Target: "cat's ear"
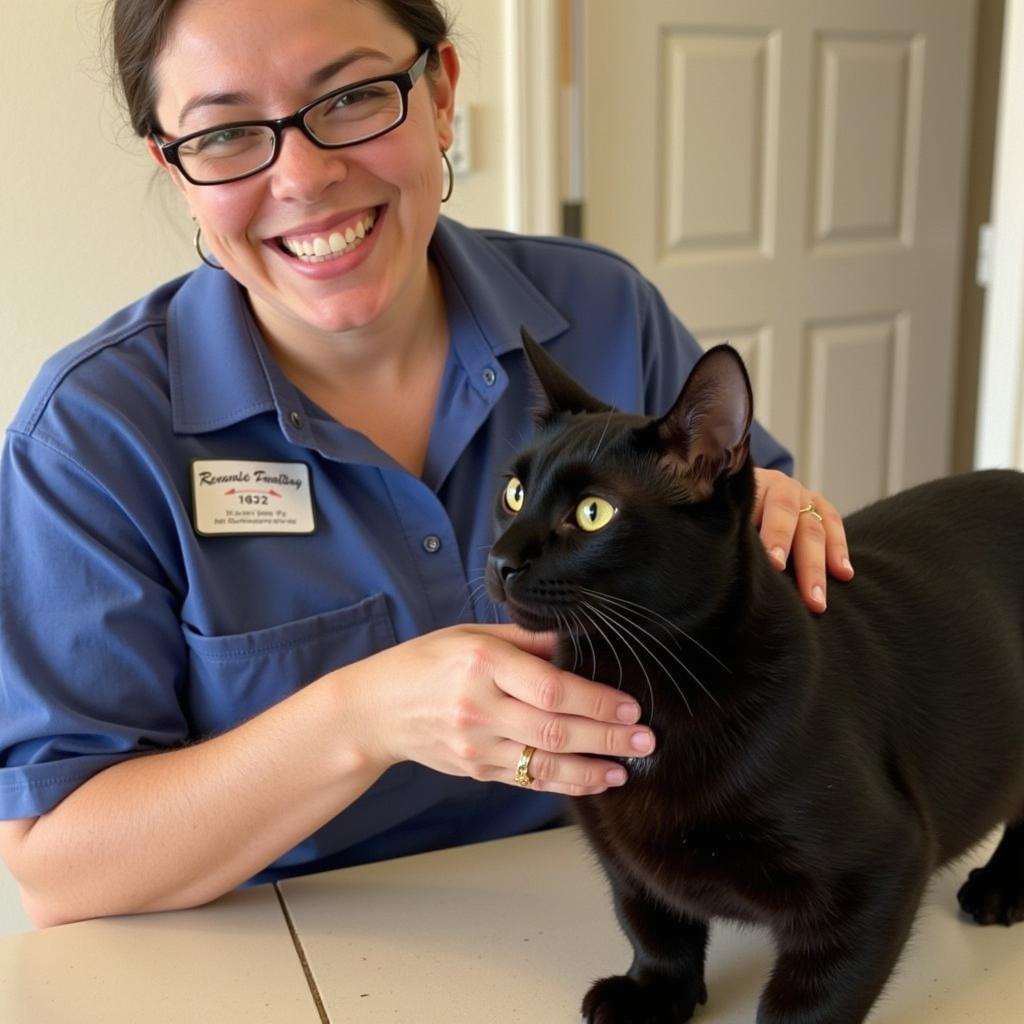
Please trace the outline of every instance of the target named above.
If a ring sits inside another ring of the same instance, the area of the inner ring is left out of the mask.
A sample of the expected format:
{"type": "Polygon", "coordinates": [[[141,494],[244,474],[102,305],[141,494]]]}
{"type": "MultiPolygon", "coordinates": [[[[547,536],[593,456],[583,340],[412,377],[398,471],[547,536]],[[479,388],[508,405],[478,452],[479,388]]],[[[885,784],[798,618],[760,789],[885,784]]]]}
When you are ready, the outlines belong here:
{"type": "Polygon", "coordinates": [[[748,374],[740,356],[730,345],[718,345],[708,350],[697,362],[672,408],[655,424],[664,455],[663,461],[671,471],[683,475],[705,495],[709,493],[715,481],[723,475],[732,475],[742,467],[748,457],[753,401],[748,374]]]}
{"type": "Polygon", "coordinates": [[[592,396],[559,366],[530,335],[525,326],[521,326],[523,347],[533,372],[532,376],[537,403],[533,410],[534,420],[541,425],[548,424],[563,413],[606,412],[612,408],[592,396]]]}

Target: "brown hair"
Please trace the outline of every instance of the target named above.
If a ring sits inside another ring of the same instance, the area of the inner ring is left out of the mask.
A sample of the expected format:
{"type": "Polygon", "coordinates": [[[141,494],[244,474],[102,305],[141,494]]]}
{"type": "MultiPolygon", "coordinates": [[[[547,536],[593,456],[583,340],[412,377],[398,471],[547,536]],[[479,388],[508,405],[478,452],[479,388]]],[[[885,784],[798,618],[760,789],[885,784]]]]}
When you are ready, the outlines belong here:
{"type": "MultiPolygon", "coordinates": [[[[108,0],[108,37],[117,87],[132,129],[141,138],[157,128],[155,109],[156,97],[153,76],[154,64],[164,44],[168,23],[180,0],[108,0]]],[[[448,15],[437,0],[372,0],[390,20],[408,32],[416,42],[418,51],[428,48],[432,50],[427,67],[428,72],[436,71],[438,64],[436,47],[450,36],[451,25],[448,15]]]]}

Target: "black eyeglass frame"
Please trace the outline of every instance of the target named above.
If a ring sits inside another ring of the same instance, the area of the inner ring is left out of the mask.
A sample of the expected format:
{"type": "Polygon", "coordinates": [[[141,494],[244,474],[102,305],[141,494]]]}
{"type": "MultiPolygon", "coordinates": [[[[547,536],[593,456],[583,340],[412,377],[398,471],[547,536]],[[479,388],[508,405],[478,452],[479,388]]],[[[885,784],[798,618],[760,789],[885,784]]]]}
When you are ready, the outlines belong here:
{"type": "Polygon", "coordinates": [[[170,141],[163,141],[155,130],[149,133],[166,161],[176,167],[190,183],[198,186],[219,185],[242,180],[259,173],[273,165],[281,151],[281,134],[288,127],[297,127],[307,139],[320,149],[341,149],[376,139],[396,129],[405,121],[408,111],[408,94],[424,72],[432,48],[427,47],[407,70],[389,75],[375,76],[330,91],[304,105],[292,115],[276,119],[238,121],[211,126],[170,141]],[[391,126],[351,141],[339,143],[326,143],[316,137],[305,123],[305,115],[315,107],[336,96],[382,82],[390,82],[398,87],[401,97],[401,115],[391,126]],[[243,174],[213,181],[199,181],[192,177],[183,165],[179,151],[181,146],[197,138],[213,133],[241,127],[263,127],[273,130],[274,142],[270,157],[264,164],[243,174]]]}

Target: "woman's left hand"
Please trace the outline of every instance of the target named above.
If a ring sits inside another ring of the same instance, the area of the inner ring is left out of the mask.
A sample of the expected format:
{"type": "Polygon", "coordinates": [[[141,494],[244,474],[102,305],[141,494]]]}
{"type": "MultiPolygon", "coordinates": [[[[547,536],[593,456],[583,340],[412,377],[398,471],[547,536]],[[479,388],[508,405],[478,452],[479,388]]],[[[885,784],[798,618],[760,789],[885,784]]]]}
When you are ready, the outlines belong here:
{"type": "Polygon", "coordinates": [[[855,574],[850,560],[842,519],[831,503],[820,495],[807,489],[798,481],[776,470],[754,468],[757,490],[753,518],[770,559],[778,570],[784,569],[791,553],[799,592],[810,610],[822,613],[826,608],[826,579],[828,574],[845,582],[855,574]]]}

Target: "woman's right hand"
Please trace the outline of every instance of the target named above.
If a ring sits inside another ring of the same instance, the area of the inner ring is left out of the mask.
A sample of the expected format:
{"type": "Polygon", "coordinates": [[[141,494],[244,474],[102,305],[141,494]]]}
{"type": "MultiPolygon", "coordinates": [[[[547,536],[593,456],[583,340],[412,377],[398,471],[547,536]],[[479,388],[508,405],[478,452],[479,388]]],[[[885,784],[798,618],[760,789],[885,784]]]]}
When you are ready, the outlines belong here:
{"type": "Polygon", "coordinates": [[[369,714],[365,736],[368,756],[385,766],[409,759],[448,774],[512,784],[517,763],[525,745],[536,748],[529,765],[534,789],[577,796],[595,794],[626,781],[626,769],[607,757],[638,757],[652,752],[655,738],[648,728],[635,724],[640,712],[637,703],[620,691],[557,668],[550,662],[555,640],[554,634],[533,634],[512,625],[459,625],[423,635],[367,659],[362,668],[372,671],[371,685],[361,692],[369,714]]]}

